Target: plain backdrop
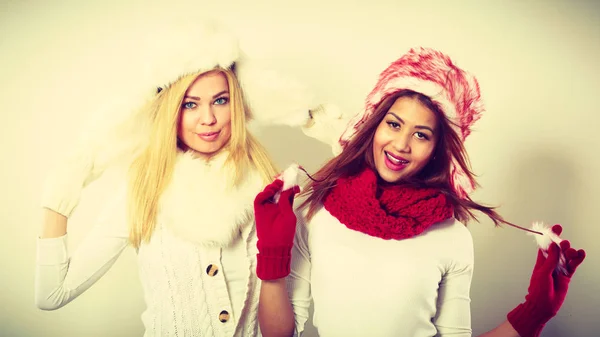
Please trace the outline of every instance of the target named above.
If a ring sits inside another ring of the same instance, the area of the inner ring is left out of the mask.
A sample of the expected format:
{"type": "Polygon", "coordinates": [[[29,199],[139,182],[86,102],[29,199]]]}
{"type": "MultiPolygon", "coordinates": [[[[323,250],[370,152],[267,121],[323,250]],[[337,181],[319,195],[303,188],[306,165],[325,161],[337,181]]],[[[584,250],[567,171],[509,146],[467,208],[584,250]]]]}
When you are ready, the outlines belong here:
{"type": "MultiPolygon", "coordinates": [[[[597,212],[600,206],[599,108],[596,101],[600,95],[600,4],[590,1],[347,1],[162,1],[4,1],[0,1],[0,85],[1,121],[0,210],[0,336],[87,336],[142,336],[141,313],[144,308],[134,252],[128,248],[114,267],[93,287],[69,305],[57,311],[45,312],[35,308],[33,294],[35,244],[40,222],[39,192],[48,167],[54,164],[59,153],[72,144],[83,122],[96,105],[122,92],[135,74],[131,65],[133,22],[167,26],[172,18],[210,13],[222,19],[238,33],[248,53],[269,62],[273,68],[308,83],[322,101],[338,104],[347,115],[359,111],[379,72],[413,45],[439,48],[452,56],[457,63],[478,76],[487,109],[466,144],[482,187],[473,194],[474,199],[497,206],[507,220],[526,226],[537,220],[564,225],[564,236],[577,248],[585,248],[589,255],[571,282],[571,289],[560,313],[547,326],[542,336],[597,337],[597,310],[600,303],[600,250],[596,240],[600,235],[597,212]]],[[[514,228],[496,228],[483,216],[480,223],[469,224],[475,243],[475,270],[471,293],[474,336],[504,321],[506,313],[524,299],[537,250],[532,237],[514,228]]],[[[296,160],[313,172],[330,157],[330,149],[293,128],[275,127],[263,129],[258,136],[282,168],[296,160]]],[[[70,246],[75,248],[90,228],[102,204],[106,202],[114,188],[109,173],[87,189],[69,227],[70,246]]]]}

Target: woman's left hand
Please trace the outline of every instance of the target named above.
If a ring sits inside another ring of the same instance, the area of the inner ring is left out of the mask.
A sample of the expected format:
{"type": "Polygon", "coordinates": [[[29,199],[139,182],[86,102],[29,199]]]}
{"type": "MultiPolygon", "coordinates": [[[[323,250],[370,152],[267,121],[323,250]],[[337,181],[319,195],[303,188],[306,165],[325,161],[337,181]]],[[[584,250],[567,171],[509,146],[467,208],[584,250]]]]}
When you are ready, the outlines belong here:
{"type": "MultiPolygon", "coordinates": [[[[572,249],[569,241],[563,240],[559,245],[551,242],[546,258],[542,250],[538,250],[537,260],[534,267],[525,301],[510,312],[507,316],[508,320],[521,337],[531,337],[538,336],[547,322],[557,314],[563,303],[567,294],[570,280],[577,268],[583,261],[586,255],[585,251],[572,249]],[[567,274],[558,271],[557,267],[560,259],[561,251],[566,261],[565,267],[567,274]]],[[[560,235],[562,231],[561,225],[556,225],[551,229],[555,234],[560,235]]]]}

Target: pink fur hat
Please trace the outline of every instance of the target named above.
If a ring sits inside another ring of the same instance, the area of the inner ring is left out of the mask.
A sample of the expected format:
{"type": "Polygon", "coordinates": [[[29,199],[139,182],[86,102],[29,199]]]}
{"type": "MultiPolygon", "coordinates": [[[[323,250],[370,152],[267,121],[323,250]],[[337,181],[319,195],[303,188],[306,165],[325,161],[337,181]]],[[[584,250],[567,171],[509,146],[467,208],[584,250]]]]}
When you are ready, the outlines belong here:
{"type": "MultiPolygon", "coordinates": [[[[411,49],[405,54],[385,69],[380,75],[376,85],[367,97],[364,110],[353,117],[339,141],[343,148],[386,97],[404,89],[412,90],[427,96],[436,104],[453,123],[453,127],[463,142],[470,133],[472,125],[481,117],[484,107],[480,97],[479,85],[475,77],[461,68],[457,67],[447,55],[437,50],[422,47],[411,49]]],[[[460,197],[463,197],[475,189],[475,185],[453,159],[451,166],[451,176],[453,187],[460,197]]]]}

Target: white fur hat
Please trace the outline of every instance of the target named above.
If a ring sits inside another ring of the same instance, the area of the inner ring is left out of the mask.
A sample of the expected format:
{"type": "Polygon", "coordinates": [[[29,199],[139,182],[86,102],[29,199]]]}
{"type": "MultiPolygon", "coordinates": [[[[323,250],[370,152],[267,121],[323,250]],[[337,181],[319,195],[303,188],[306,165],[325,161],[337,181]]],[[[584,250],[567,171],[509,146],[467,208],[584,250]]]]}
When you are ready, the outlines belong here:
{"type": "Polygon", "coordinates": [[[162,25],[144,32],[144,38],[141,43],[140,62],[143,74],[126,93],[111,97],[111,102],[97,113],[93,114],[89,127],[83,128],[83,141],[79,144],[94,153],[96,165],[102,167],[124,155],[131,157],[142,141],[148,138],[147,118],[140,109],[145,103],[154,98],[158,91],[169,86],[183,76],[194,73],[211,70],[216,67],[230,68],[235,64],[234,70],[243,92],[245,101],[251,112],[252,119],[259,124],[268,125],[286,125],[294,127],[303,127],[310,121],[309,110],[323,109],[315,100],[313,93],[303,84],[289,77],[285,77],[251,58],[242,51],[234,34],[223,25],[211,19],[200,20],[196,19],[179,19],[176,24],[162,25]],[[107,140],[111,145],[107,146],[107,140]]]}
{"type": "Polygon", "coordinates": [[[306,124],[309,118],[308,111],[317,107],[314,96],[306,86],[292,78],[284,77],[247,56],[240,48],[238,40],[228,28],[211,19],[197,20],[199,19],[179,19],[176,25],[163,26],[156,32],[146,35],[144,62],[145,83],[150,86],[150,90],[167,86],[182,76],[193,73],[210,70],[216,67],[229,68],[235,65],[235,72],[244,94],[244,99],[252,111],[253,119],[260,123],[299,126],[306,124]]]}
{"type": "Polygon", "coordinates": [[[309,110],[323,110],[322,106],[314,102],[314,97],[306,86],[290,78],[286,78],[252,60],[241,50],[237,38],[224,26],[212,20],[183,15],[168,24],[154,25],[143,28],[142,39],[130,42],[136,44],[141,60],[131,67],[141,67],[142,76],[132,79],[126,90],[112,93],[107,101],[90,116],[87,126],[81,127],[81,137],[70,152],[49,175],[42,196],[44,206],[57,210],[64,215],[69,216],[78,203],[82,189],[101,175],[109,166],[126,164],[142,150],[150,136],[150,119],[141,108],[156,96],[157,91],[170,85],[184,75],[210,70],[216,67],[229,68],[236,64],[234,69],[243,91],[245,102],[250,109],[253,120],[260,124],[275,124],[302,127],[309,123],[309,110]]]}

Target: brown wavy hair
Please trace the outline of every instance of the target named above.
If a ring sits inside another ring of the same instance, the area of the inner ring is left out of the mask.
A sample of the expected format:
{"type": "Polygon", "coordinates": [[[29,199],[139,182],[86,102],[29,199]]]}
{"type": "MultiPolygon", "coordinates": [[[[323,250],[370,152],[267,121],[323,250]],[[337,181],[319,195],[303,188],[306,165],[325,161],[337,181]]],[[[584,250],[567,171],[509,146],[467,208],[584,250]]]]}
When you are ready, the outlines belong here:
{"type": "MultiPolygon", "coordinates": [[[[307,209],[306,217],[309,221],[322,205],[329,192],[336,184],[339,178],[355,175],[367,167],[376,171],[372,150],[375,131],[396,100],[401,97],[407,97],[416,99],[435,114],[437,121],[437,128],[439,135],[434,152],[428,164],[413,179],[400,182],[412,186],[437,188],[446,195],[454,207],[455,218],[465,224],[472,220],[479,221],[473,212],[478,211],[484,213],[497,225],[503,223],[521,228],[506,221],[491,207],[475,202],[469,197],[460,198],[452,188],[450,166],[452,159],[463,169],[471,183],[476,186],[475,176],[470,167],[470,162],[464,144],[452,127],[452,121],[447,118],[438,105],[425,95],[409,90],[401,90],[384,98],[375,109],[373,114],[362,126],[348,143],[342,153],[330,160],[314,174],[302,193],[307,198],[300,204],[300,209],[307,209]]],[[[379,179],[380,184],[387,183],[379,179]]]]}

